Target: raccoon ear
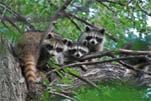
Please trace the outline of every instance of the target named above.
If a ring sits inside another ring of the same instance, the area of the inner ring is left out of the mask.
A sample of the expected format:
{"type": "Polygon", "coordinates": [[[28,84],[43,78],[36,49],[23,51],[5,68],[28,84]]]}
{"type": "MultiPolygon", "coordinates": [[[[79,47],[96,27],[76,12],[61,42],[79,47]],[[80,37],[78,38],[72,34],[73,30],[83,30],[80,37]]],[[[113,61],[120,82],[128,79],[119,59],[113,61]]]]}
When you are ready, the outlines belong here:
{"type": "Polygon", "coordinates": [[[52,37],[52,36],[49,32],[48,35],[46,38],[47,39],[51,39],[52,37]]]}
{"type": "Polygon", "coordinates": [[[72,46],[72,41],[67,39],[64,39],[63,42],[65,44],[68,46],[72,46]]]}
{"type": "Polygon", "coordinates": [[[87,41],[85,41],[87,40],[83,41],[83,45],[86,46],[87,46],[87,41]]]}
{"type": "Polygon", "coordinates": [[[90,31],[90,29],[87,25],[85,31],[88,32],[90,31]]]}
{"type": "Polygon", "coordinates": [[[103,34],[105,33],[105,29],[100,29],[99,32],[103,34]]]}

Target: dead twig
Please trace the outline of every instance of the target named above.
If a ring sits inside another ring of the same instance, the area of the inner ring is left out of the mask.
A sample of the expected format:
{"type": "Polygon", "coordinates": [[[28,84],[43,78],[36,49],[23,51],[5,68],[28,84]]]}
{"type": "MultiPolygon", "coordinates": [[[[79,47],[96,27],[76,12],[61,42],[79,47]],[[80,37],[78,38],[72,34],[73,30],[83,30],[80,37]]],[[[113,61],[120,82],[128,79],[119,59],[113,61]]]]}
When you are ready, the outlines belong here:
{"type": "Polygon", "coordinates": [[[99,3],[101,4],[109,10],[113,12],[114,13],[116,12],[111,8],[102,2],[99,3]]]}
{"type": "MultiPolygon", "coordinates": [[[[11,13],[15,15],[16,17],[17,15],[17,18],[21,19],[21,21],[25,23],[29,28],[34,29],[35,29],[34,26],[29,23],[26,19],[27,18],[25,18],[15,11],[9,6],[0,1],[0,6],[4,8],[10,12],[11,13]]],[[[12,20],[11,22],[13,22],[12,20]]],[[[15,26],[15,28],[16,28],[16,27],[15,26]]],[[[17,28],[17,30],[18,30],[18,29],[17,28]]]]}
{"type": "Polygon", "coordinates": [[[102,52],[92,53],[88,54],[85,56],[79,59],[82,60],[87,60],[95,58],[99,58],[105,56],[109,56],[115,51],[100,51],[102,52]]]}
{"type": "Polygon", "coordinates": [[[95,0],[98,2],[103,3],[101,2],[106,2],[114,4],[117,4],[121,6],[125,6],[126,5],[118,1],[108,0],[95,0]]]}
{"type": "MultiPolygon", "coordinates": [[[[74,18],[80,21],[93,28],[100,29],[99,27],[95,26],[95,25],[90,23],[90,22],[84,20],[70,13],[66,12],[64,12],[64,16],[68,17],[69,16],[74,18]]],[[[106,33],[107,36],[114,41],[117,42],[117,39],[110,34],[106,33]]]]}
{"type": "Polygon", "coordinates": [[[141,7],[137,1],[137,5],[140,10],[144,13],[149,16],[151,16],[151,13],[148,12],[141,7]]]}
{"type": "MultiPolygon", "coordinates": [[[[122,65],[127,67],[128,68],[133,68],[133,66],[124,62],[125,61],[120,60],[116,62],[118,62],[118,63],[122,64],[122,65]]],[[[113,58],[116,58],[113,54],[109,55],[113,58]]]]}
{"type": "Polygon", "coordinates": [[[75,99],[71,97],[64,94],[52,91],[49,91],[49,93],[59,96],[69,99],[72,101],[77,101],[75,99]]]}
{"type": "Polygon", "coordinates": [[[118,50],[114,50],[106,51],[108,50],[104,51],[103,51],[95,53],[88,54],[80,59],[81,60],[86,60],[94,58],[97,58],[105,56],[110,56],[114,54],[123,54],[136,55],[150,55],[151,53],[151,51],[140,51],[130,50],[124,49],[120,49],[118,50]]]}
{"type": "Polygon", "coordinates": [[[66,17],[76,26],[76,27],[79,31],[83,31],[81,29],[75,21],[69,16],[66,17]]]}
{"type": "Polygon", "coordinates": [[[123,49],[119,49],[120,54],[121,53],[134,55],[150,55],[151,53],[151,51],[139,51],[131,50],[123,49]]]}
{"type": "Polygon", "coordinates": [[[14,27],[16,28],[19,33],[23,33],[22,32],[18,26],[12,21],[11,20],[6,18],[9,23],[14,27]]]}
{"type": "Polygon", "coordinates": [[[86,82],[88,84],[93,87],[97,88],[99,90],[101,89],[94,83],[82,77],[75,74],[71,72],[66,72],[69,74],[81,80],[82,81],[86,82]]]}
{"type": "MultiPolygon", "coordinates": [[[[75,77],[88,84],[93,87],[98,89],[99,90],[101,89],[94,83],[84,78],[73,73],[69,71],[67,71],[67,72],[62,69],[61,68],[62,72],[67,73],[70,75],[75,77]]],[[[47,78],[49,78],[49,76],[51,75],[47,74],[47,78]]],[[[58,66],[60,65],[56,64],[54,64],[58,66]]]]}

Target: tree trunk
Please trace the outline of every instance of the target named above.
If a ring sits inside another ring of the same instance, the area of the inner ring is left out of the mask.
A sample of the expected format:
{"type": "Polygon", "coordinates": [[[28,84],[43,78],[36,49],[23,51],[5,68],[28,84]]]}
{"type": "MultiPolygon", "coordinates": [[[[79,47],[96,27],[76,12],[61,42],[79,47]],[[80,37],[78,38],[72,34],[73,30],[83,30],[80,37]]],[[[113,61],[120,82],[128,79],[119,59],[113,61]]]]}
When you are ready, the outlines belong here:
{"type": "Polygon", "coordinates": [[[3,39],[1,36],[0,43],[0,101],[25,101],[26,99],[26,95],[27,89],[24,77],[22,76],[21,67],[20,69],[19,64],[11,53],[12,52],[8,51],[8,47],[7,48],[3,46],[10,46],[9,45],[9,44],[5,39],[5,43],[2,39],[3,39]]]}

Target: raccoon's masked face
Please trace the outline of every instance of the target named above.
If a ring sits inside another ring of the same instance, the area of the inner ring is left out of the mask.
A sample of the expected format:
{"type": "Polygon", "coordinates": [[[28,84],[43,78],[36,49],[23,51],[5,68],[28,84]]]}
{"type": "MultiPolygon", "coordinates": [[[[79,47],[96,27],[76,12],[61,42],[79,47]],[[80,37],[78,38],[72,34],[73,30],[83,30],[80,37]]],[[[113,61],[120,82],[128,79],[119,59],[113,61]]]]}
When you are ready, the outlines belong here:
{"type": "Polygon", "coordinates": [[[63,47],[58,45],[59,46],[56,46],[52,44],[47,44],[46,47],[48,51],[51,56],[56,56],[63,52],[64,50],[64,48],[63,47]]]}
{"type": "Polygon", "coordinates": [[[63,52],[64,50],[64,44],[61,39],[55,38],[53,37],[49,34],[47,38],[44,40],[43,44],[45,48],[51,56],[56,56],[63,52]]]}
{"type": "Polygon", "coordinates": [[[89,52],[88,48],[84,46],[79,43],[74,43],[73,45],[69,50],[69,55],[70,55],[74,58],[78,59],[82,57],[88,53],[89,52]]]}
{"type": "Polygon", "coordinates": [[[104,34],[105,30],[104,29],[98,30],[91,29],[88,27],[86,27],[86,33],[87,33],[83,42],[83,44],[87,46],[92,45],[90,46],[95,46],[101,43],[102,43],[102,42],[104,38],[104,34]]]}

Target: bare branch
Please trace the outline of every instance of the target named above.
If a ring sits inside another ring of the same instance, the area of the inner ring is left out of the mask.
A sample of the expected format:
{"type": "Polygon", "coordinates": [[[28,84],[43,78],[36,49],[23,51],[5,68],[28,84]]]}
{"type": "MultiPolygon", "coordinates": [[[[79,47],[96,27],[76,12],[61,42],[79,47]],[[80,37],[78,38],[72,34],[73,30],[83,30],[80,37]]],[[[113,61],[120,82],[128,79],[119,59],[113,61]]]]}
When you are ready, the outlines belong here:
{"type": "Polygon", "coordinates": [[[116,12],[111,8],[102,2],[100,2],[102,5],[106,7],[106,8],[114,13],[116,12]]]}
{"type": "Polygon", "coordinates": [[[89,59],[101,57],[105,56],[109,56],[114,52],[112,51],[103,51],[99,52],[88,54],[85,56],[79,59],[82,60],[89,60],[89,59]]]}
{"type": "Polygon", "coordinates": [[[77,101],[75,99],[64,94],[53,91],[49,91],[49,93],[59,96],[69,99],[72,101],[77,101]]]}
{"type": "Polygon", "coordinates": [[[66,0],[62,6],[56,11],[55,15],[50,18],[50,23],[45,34],[46,34],[45,37],[47,34],[47,33],[51,32],[53,28],[54,22],[59,18],[62,16],[64,11],[71,2],[73,0],[66,0]]]}
{"type": "MultiPolygon", "coordinates": [[[[21,21],[25,23],[26,24],[28,24],[26,25],[30,27],[28,28],[35,29],[34,26],[29,23],[26,19],[27,18],[25,18],[15,11],[10,7],[2,2],[0,0],[0,6],[8,10],[8,11],[16,16],[17,16],[17,18],[21,19],[21,21]]],[[[2,17],[3,17],[3,16],[2,15],[2,17]]]]}
{"type": "MultiPolygon", "coordinates": [[[[29,16],[25,17],[25,19],[30,18],[32,22],[37,23],[44,22],[48,22],[50,17],[46,16],[41,17],[39,16],[29,16]]],[[[17,16],[9,16],[11,17],[4,16],[1,14],[0,13],[0,18],[1,20],[6,21],[6,19],[9,19],[14,22],[19,21],[19,22],[23,22],[25,21],[17,16]]]]}
{"type": "Polygon", "coordinates": [[[119,52],[122,53],[126,54],[139,55],[150,55],[151,53],[151,51],[140,51],[130,50],[124,49],[120,49],[119,52]]]}
{"type": "Polygon", "coordinates": [[[18,26],[12,21],[9,19],[7,19],[8,22],[17,29],[19,33],[23,33],[22,32],[18,26]]]}
{"type": "Polygon", "coordinates": [[[102,2],[106,2],[114,4],[117,4],[121,6],[125,6],[126,5],[118,1],[108,0],[96,0],[96,1],[101,3],[102,2]]]}
{"type": "MultiPolygon", "coordinates": [[[[65,11],[64,16],[68,17],[69,16],[74,18],[80,21],[93,28],[100,29],[99,27],[95,26],[95,25],[90,23],[90,22],[84,20],[70,13],[66,12],[65,11]]],[[[115,38],[110,34],[106,33],[107,36],[114,41],[117,42],[117,39],[115,38]]]]}
{"type": "Polygon", "coordinates": [[[81,29],[75,21],[69,16],[66,17],[76,26],[76,27],[79,31],[83,31],[81,29]]]}
{"type": "Polygon", "coordinates": [[[85,82],[91,86],[96,88],[100,90],[100,88],[94,83],[82,77],[75,74],[71,72],[66,72],[69,74],[79,79],[80,79],[80,80],[85,82]]]}
{"type": "MultiPolygon", "coordinates": [[[[144,56],[132,56],[128,57],[124,57],[118,58],[114,58],[107,60],[102,61],[90,62],[79,62],[66,65],[63,66],[59,68],[52,70],[46,74],[48,75],[59,70],[69,67],[74,67],[84,65],[94,65],[99,64],[106,63],[114,61],[125,60],[133,60],[137,58],[138,59],[142,58],[140,59],[144,58],[145,59],[147,58],[144,56]]],[[[131,69],[135,71],[139,71],[134,68],[128,67],[126,67],[129,69],[131,69]]]]}
{"type": "MultiPolygon", "coordinates": [[[[120,60],[116,62],[118,62],[118,63],[122,64],[122,65],[127,67],[128,68],[133,68],[133,66],[124,62],[125,61],[120,60]]],[[[113,54],[109,55],[113,58],[116,58],[113,54]]]]}
{"type": "Polygon", "coordinates": [[[110,56],[114,54],[123,54],[136,55],[150,55],[151,53],[151,51],[137,51],[124,49],[120,49],[118,50],[114,50],[106,51],[108,50],[104,51],[103,51],[95,53],[88,54],[80,59],[81,60],[86,60],[90,59],[95,58],[106,56],[110,56]]]}
{"type": "Polygon", "coordinates": [[[146,15],[151,16],[151,13],[150,13],[145,10],[137,3],[137,5],[141,11],[145,13],[146,15]]]}

